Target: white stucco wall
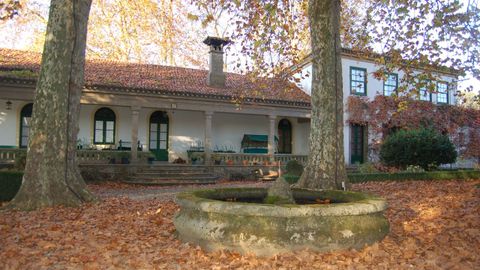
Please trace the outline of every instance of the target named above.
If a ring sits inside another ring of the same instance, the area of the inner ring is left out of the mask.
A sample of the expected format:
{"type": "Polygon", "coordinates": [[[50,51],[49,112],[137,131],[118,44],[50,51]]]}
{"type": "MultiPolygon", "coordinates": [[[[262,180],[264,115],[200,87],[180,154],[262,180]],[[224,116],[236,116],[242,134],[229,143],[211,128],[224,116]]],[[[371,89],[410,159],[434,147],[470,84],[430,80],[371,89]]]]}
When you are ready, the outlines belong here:
{"type": "MultiPolygon", "coordinates": [[[[296,119],[288,118],[292,124],[292,142],[293,146],[292,150],[292,154],[297,155],[308,155],[309,149],[310,122],[300,122],[296,119]]],[[[277,124],[278,126],[278,121],[277,124]]]]}
{"type": "Polygon", "coordinates": [[[203,112],[183,111],[175,110],[169,114],[169,160],[171,161],[178,157],[185,159],[187,158],[186,152],[191,146],[204,145],[205,127],[205,118],[203,112]]]}
{"type": "Polygon", "coordinates": [[[79,121],[79,125],[80,129],[79,130],[78,139],[81,141],[82,145],[93,145],[93,120],[95,111],[100,107],[92,105],[82,105],[80,111],[79,121]]]}
{"type": "Polygon", "coordinates": [[[236,153],[240,152],[241,144],[244,134],[264,135],[268,135],[269,131],[269,119],[267,116],[251,115],[223,114],[214,114],[212,120],[212,146],[214,150],[217,148],[221,150],[225,149],[225,148],[234,150],[236,153]]]}
{"type": "Polygon", "coordinates": [[[14,147],[18,146],[19,139],[20,119],[20,113],[22,108],[26,105],[30,103],[25,101],[17,101],[11,100],[12,104],[11,109],[7,111],[6,102],[9,100],[4,100],[0,99],[0,146],[7,147],[14,147]]]}

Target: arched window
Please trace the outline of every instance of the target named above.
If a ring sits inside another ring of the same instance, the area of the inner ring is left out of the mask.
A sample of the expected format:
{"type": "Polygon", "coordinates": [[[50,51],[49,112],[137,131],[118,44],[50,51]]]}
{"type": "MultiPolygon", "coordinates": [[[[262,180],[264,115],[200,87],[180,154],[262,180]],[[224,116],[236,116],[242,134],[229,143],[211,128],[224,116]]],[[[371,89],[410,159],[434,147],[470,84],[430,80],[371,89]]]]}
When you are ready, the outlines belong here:
{"type": "Polygon", "coordinates": [[[111,109],[107,108],[101,108],[97,110],[94,116],[94,144],[115,144],[115,122],[116,118],[115,114],[111,109]]]}
{"type": "Polygon", "coordinates": [[[24,106],[21,111],[20,118],[20,130],[19,147],[22,148],[26,148],[28,145],[28,139],[30,131],[30,123],[32,115],[33,103],[31,103],[24,106]]]}
{"type": "Polygon", "coordinates": [[[281,119],[278,125],[278,135],[279,139],[278,144],[278,153],[283,154],[291,154],[292,152],[292,127],[290,121],[286,119],[281,119]]]}

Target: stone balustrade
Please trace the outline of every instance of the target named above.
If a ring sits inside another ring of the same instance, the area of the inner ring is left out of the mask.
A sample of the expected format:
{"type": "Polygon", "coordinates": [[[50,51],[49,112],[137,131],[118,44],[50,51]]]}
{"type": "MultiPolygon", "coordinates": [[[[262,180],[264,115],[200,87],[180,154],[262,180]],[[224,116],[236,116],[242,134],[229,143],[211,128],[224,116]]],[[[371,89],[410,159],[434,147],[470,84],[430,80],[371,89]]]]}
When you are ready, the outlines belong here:
{"type": "Polygon", "coordinates": [[[24,154],[26,149],[10,148],[3,148],[1,149],[0,150],[0,163],[13,163],[18,155],[20,154],[24,154]]]}
{"type": "MultiPolygon", "coordinates": [[[[88,150],[77,150],[77,160],[80,164],[99,163],[106,164],[111,163],[115,158],[115,163],[120,163],[122,158],[131,158],[131,151],[124,151],[88,150]]],[[[2,148],[0,151],[0,163],[13,163],[18,156],[19,155],[26,155],[26,149],[14,148],[2,148]]],[[[151,156],[151,152],[138,152],[138,157],[139,161],[143,163],[147,163],[147,159],[151,156]]]]}
{"type": "MultiPolygon", "coordinates": [[[[212,153],[212,165],[259,165],[270,164],[271,162],[270,156],[265,154],[224,153],[212,153]]],[[[77,161],[81,164],[97,163],[104,164],[111,163],[114,158],[116,163],[120,163],[121,158],[130,158],[131,153],[130,151],[84,150],[77,150],[77,161]]],[[[2,148],[0,151],[0,163],[13,163],[18,155],[25,154],[27,149],[11,148],[2,148]]],[[[274,162],[280,162],[284,164],[291,160],[296,160],[303,164],[307,163],[307,155],[274,154],[274,162]]],[[[150,152],[142,151],[138,151],[138,158],[140,163],[147,163],[147,159],[152,156],[150,152]]],[[[204,152],[193,152],[189,153],[189,157],[196,157],[201,161],[196,164],[204,164],[204,152]]]]}
{"type": "MultiPolygon", "coordinates": [[[[212,159],[214,160],[214,164],[231,165],[258,165],[262,164],[271,163],[271,156],[264,154],[256,154],[234,153],[212,153],[212,159]]],[[[275,163],[280,162],[284,164],[291,160],[296,160],[302,164],[306,164],[307,160],[307,155],[277,154],[275,154],[273,159],[275,163]]]]}

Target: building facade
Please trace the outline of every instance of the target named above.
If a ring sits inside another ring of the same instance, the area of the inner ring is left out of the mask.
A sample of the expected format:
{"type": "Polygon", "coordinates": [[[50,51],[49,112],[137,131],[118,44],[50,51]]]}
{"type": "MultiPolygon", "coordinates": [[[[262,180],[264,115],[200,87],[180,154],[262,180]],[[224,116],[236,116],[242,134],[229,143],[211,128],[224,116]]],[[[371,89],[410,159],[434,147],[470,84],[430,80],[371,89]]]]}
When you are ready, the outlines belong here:
{"type": "MultiPolygon", "coordinates": [[[[139,151],[152,153],[156,160],[172,162],[178,158],[189,160],[189,152],[204,152],[207,161],[216,153],[224,153],[304,156],[308,155],[308,141],[310,129],[310,77],[303,77],[300,88],[286,82],[272,79],[253,79],[242,75],[223,72],[223,48],[226,44],[225,40],[210,38],[204,41],[209,46],[210,70],[201,70],[163,66],[88,60],[85,73],[86,81],[82,96],[78,140],[78,149],[96,149],[131,150],[133,159],[139,151]],[[246,140],[253,140],[254,144],[246,144],[246,140]]],[[[25,148],[28,142],[29,122],[32,113],[35,84],[39,68],[41,55],[35,53],[5,49],[0,49],[0,149],[25,148]]],[[[345,104],[349,95],[363,95],[372,98],[377,95],[390,95],[397,87],[403,73],[391,74],[386,82],[373,78],[372,73],[378,69],[374,62],[344,51],[342,58],[344,97],[345,104]]],[[[344,131],[345,162],[349,164],[366,162],[365,150],[368,144],[367,127],[351,125],[346,122],[344,131]]],[[[439,93],[427,96],[433,102],[455,104],[454,88],[455,74],[444,74],[438,85],[439,93]]],[[[311,70],[311,64],[308,60],[296,70],[305,74],[311,70]]]]}
{"type": "MultiPolygon", "coordinates": [[[[375,79],[374,74],[380,67],[375,61],[376,57],[366,57],[361,54],[347,49],[342,49],[342,56],[343,99],[344,103],[344,150],[345,160],[347,164],[365,163],[369,157],[368,145],[379,138],[380,135],[368,130],[368,125],[349,124],[348,120],[349,116],[347,108],[347,103],[350,96],[361,96],[373,100],[377,95],[392,96],[393,94],[401,96],[406,93],[396,93],[398,88],[404,75],[403,71],[399,71],[393,72],[388,75],[386,80],[375,79]]],[[[419,95],[413,95],[412,98],[440,105],[445,104],[456,105],[456,88],[457,74],[454,72],[437,72],[440,79],[434,83],[436,87],[435,91],[431,92],[426,89],[420,89],[419,95]]],[[[307,76],[312,72],[311,56],[308,56],[303,63],[296,67],[294,71],[300,79],[299,85],[305,92],[310,93],[311,89],[311,76],[307,76]]]]}

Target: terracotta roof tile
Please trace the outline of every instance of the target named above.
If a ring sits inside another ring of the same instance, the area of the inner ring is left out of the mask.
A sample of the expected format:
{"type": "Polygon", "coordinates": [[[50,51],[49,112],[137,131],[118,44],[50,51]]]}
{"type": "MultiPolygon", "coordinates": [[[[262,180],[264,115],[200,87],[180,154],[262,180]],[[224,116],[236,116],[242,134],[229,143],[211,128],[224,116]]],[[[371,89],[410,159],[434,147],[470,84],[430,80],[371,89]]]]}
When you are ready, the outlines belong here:
{"type": "MultiPolygon", "coordinates": [[[[85,77],[86,87],[95,87],[99,88],[103,86],[113,88],[117,87],[137,89],[147,89],[156,91],[214,95],[218,96],[252,98],[280,101],[310,103],[310,97],[304,92],[293,84],[279,79],[263,78],[252,81],[249,76],[231,73],[227,73],[226,87],[222,88],[211,87],[207,85],[207,79],[208,71],[196,69],[177,67],[98,60],[86,60],[85,77]]],[[[42,54],[31,52],[0,48],[0,70],[30,70],[38,74],[42,54]]],[[[5,77],[9,75],[1,74],[5,77]]]]}

